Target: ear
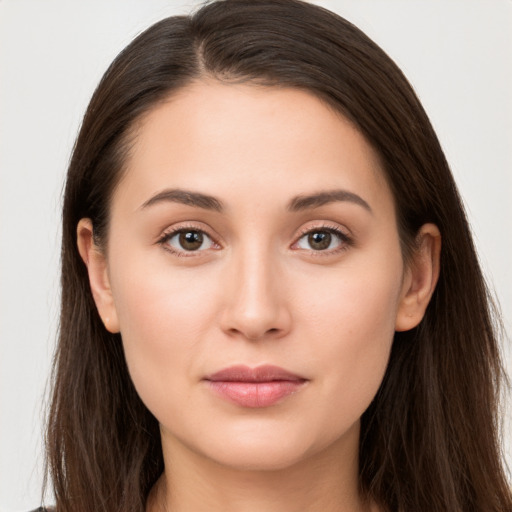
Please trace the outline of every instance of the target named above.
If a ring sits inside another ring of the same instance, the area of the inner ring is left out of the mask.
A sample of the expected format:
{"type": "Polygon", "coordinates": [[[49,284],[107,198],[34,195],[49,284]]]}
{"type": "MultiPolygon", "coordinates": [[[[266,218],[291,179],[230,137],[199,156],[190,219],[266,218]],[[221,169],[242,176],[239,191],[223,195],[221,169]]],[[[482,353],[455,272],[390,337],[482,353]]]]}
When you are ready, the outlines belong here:
{"type": "Polygon", "coordinates": [[[437,284],[440,268],[441,235],[436,225],[429,223],[421,227],[416,238],[416,247],[405,274],[396,320],[395,331],[407,331],[417,326],[422,319],[437,284]]]}
{"type": "Polygon", "coordinates": [[[92,294],[99,314],[107,330],[112,333],[119,333],[119,323],[110,285],[107,266],[107,261],[104,252],[95,244],[93,236],[93,225],[90,219],[84,218],[79,221],[77,228],[77,241],[78,249],[82,259],[87,267],[92,294]]]}

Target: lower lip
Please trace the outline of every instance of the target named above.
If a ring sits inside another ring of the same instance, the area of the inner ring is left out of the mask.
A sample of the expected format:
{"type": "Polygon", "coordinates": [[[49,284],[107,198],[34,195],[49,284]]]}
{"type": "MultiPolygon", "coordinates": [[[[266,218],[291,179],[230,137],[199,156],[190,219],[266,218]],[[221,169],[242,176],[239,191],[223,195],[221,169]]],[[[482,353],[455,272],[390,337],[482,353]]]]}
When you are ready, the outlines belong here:
{"type": "Polygon", "coordinates": [[[250,408],[261,408],[271,406],[281,401],[285,398],[297,392],[306,382],[301,380],[293,381],[281,380],[283,381],[253,382],[213,381],[208,381],[211,388],[217,393],[228,400],[240,406],[250,408]]]}

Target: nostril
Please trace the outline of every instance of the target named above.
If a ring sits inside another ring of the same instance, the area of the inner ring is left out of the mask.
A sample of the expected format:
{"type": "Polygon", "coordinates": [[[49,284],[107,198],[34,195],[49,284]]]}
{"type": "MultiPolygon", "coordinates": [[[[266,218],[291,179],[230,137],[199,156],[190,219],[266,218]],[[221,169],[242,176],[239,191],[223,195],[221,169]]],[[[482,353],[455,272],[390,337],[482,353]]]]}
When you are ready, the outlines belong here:
{"type": "Polygon", "coordinates": [[[226,302],[220,316],[220,328],[231,337],[242,337],[252,341],[262,340],[266,338],[275,339],[285,336],[291,327],[291,315],[286,301],[271,289],[263,289],[262,284],[263,280],[261,279],[255,284],[259,286],[247,286],[243,288],[238,288],[229,301],[226,302]]]}

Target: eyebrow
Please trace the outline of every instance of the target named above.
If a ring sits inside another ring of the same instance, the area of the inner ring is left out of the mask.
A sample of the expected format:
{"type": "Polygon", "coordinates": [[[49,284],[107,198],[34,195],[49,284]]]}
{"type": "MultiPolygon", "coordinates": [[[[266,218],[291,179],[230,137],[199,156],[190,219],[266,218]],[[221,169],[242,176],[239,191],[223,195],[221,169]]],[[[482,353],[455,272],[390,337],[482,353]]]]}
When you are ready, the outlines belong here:
{"type": "Polygon", "coordinates": [[[297,196],[290,201],[287,207],[289,211],[295,212],[315,208],[334,202],[340,201],[353,203],[362,207],[372,214],[373,212],[369,204],[357,194],[341,189],[336,190],[322,191],[309,195],[297,196]]]}
{"type": "MultiPolygon", "coordinates": [[[[353,203],[362,207],[371,213],[373,213],[369,204],[357,194],[341,189],[336,190],[322,191],[308,195],[302,195],[292,198],[287,207],[288,211],[296,212],[319,207],[334,202],[341,201],[353,203]]],[[[201,193],[180,189],[166,189],[153,196],[142,204],[141,210],[159,203],[168,202],[174,202],[204,209],[222,212],[224,208],[222,202],[215,197],[201,193]]]]}
{"type": "Polygon", "coordinates": [[[215,197],[200,193],[179,189],[166,189],[153,196],[142,204],[141,210],[159,203],[166,202],[174,202],[205,209],[220,212],[223,210],[222,203],[217,199],[215,197]]]}

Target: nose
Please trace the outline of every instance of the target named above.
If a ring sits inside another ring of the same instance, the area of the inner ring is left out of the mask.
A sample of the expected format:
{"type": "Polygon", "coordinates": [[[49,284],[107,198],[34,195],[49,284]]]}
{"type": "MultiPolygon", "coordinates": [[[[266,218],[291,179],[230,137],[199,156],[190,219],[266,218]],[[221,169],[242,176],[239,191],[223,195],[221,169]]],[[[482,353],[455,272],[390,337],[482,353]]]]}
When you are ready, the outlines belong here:
{"type": "Polygon", "coordinates": [[[260,251],[256,251],[249,255],[241,255],[232,261],[229,270],[229,284],[225,290],[227,299],[224,303],[224,307],[221,313],[221,329],[231,336],[238,336],[253,341],[271,338],[273,339],[285,336],[291,329],[292,320],[285,288],[283,284],[283,273],[279,271],[278,264],[260,251]]]}

